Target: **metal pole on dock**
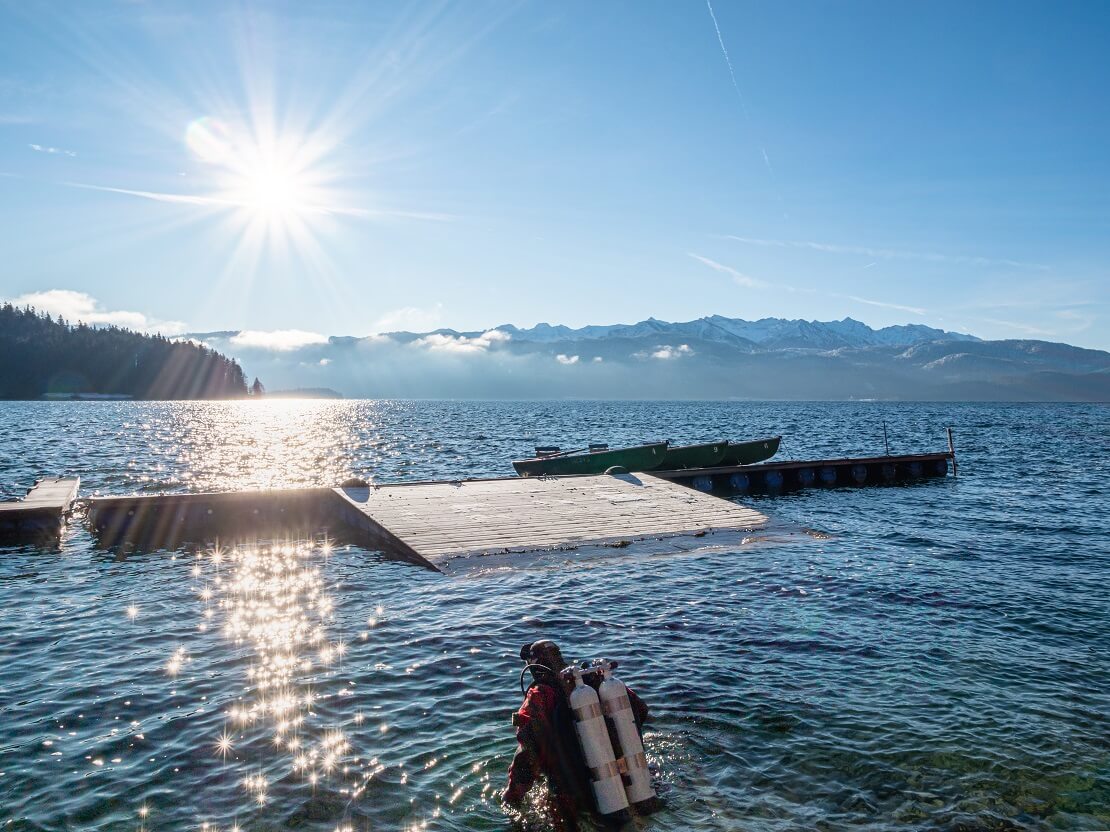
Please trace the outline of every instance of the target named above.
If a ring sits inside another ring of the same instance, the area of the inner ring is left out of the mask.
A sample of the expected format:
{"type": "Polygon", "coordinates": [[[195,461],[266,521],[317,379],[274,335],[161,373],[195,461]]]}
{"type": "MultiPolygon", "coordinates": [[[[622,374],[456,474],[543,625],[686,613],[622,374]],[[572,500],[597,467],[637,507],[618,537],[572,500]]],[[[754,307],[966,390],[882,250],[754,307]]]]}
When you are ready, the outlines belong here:
{"type": "Polygon", "coordinates": [[[953,468],[953,477],[958,476],[958,469],[954,444],[953,431],[951,427],[946,427],[947,433],[949,449],[951,456],[953,468]]]}
{"type": "Polygon", "coordinates": [[[890,456],[889,442],[888,441],[887,426],[885,420],[883,420],[884,442],[885,452],[887,456],[890,456]]]}

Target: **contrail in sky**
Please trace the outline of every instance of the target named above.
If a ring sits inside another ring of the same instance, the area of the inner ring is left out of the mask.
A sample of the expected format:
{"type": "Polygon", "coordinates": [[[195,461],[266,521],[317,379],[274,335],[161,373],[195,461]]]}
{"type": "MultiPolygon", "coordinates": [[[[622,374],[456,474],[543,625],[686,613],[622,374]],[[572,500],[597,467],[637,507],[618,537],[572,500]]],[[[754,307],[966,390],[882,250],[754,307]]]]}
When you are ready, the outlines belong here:
{"type": "Polygon", "coordinates": [[[720,29],[710,0],[706,0],[708,9],[717,35],[720,46],[728,68],[733,86],[740,102],[746,118],[750,117],[749,116],[744,98],[737,82],[733,66],[720,29]]]}
{"type": "MultiPolygon", "coordinates": [[[[744,116],[750,128],[752,121],[744,97],[739,87],[731,60],[710,0],[706,0],[708,10],[711,17],[722,53],[729,71],[732,84],[737,94],[744,116]]],[[[766,149],[761,145],[760,150],[769,173],[773,176],[774,172],[766,149]]]]}

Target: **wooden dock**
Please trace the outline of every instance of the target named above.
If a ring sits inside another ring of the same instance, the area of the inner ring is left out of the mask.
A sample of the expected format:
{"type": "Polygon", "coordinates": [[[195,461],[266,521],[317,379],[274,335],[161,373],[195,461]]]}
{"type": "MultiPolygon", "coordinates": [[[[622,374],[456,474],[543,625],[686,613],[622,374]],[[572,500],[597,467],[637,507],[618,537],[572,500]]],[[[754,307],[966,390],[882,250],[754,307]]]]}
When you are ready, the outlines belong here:
{"type": "Polygon", "coordinates": [[[92,498],[88,502],[87,521],[103,545],[131,544],[140,548],[173,546],[218,535],[229,541],[244,535],[313,534],[326,530],[397,558],[434,568],[457,558],[627,546],[635,542],[669,540],[671,549],[698,548],[764,526],[768,518],[754,510],[645,474],[550,478],[506,478],[386,485],[382,486],[92,498]]]}
{"type": "Polygon", "coordinates": [[[950,464],[955,471],[955,450],[935,453],[811,460],[789,460],[748,465],[667,471],[652,471],[654,476],[704,491],[714,491],[738,493],[771,493],[808,488],[831,487],[859,487],[871,485],[893,485],[947,476],[950,464]]]}
{"type": "Polygon", "coordinates": [[[336,493],[348,504],[347,521],[362,528],[383,545],[413,560],[439,565],[455,558],[603,547],[622,547],[638,541],[687,538],[706,546],[706,535],[740,534],[766,525],[767,517],[753,510],[644,473],[555,478],[508,478],[337,489],[336,493]]]}
{"type": "Polygon", "coordinates": [[[127,544],[141,548],[174,547],[183,542],[223,537],[231,539],[252,534],[271,536],[280,534],[308,536],[327,531],[342,524],[333,488],[306,488],[207,493],[138,495],[92,498],[87,500],[86,522],[102,545],[111,546],[127,544]]]}
{"type": "MultiPolygon", "coordinates": [[[[490,565],[502,558],[518,563],[524,553],[562,552],[575,553],[636,545],[642,550],[677,551],[732,543],[769,522],[760,512],[703,492],[772,493],[802,488],[890,485],[942,477],[955,470],[954,448],[950,452],[858,458],[770,462],[753,465],[618,475],[476,479],[337,488],[319,488],[198,494],[139,495],[85,499],[86,521],[102,546],[129,544],[141,549],[172,548],[186,542],[226,541],[326,534],[384,552],[388,556],[435,568],[475,557],[490,565]]],[[[77,494],[78,479],[42,479],[22,501],[0,504],[0,531],[59,530],[77,494]]]]}
{"type": "Polygon", "coordinates": [[[8,502],[0,502],[0,537],[8,538],[19,537],[32,537],[58,535],[78,493],[80,478],[41,478],[21,499],[8,502]]]}

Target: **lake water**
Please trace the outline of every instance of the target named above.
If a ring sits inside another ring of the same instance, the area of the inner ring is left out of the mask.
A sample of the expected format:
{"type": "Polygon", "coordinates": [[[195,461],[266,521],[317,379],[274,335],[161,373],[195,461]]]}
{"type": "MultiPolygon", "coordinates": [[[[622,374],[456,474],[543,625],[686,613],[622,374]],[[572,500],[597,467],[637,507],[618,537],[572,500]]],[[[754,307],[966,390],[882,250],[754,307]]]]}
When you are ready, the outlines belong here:
{"type": "Polygon", "coordinates": [[[644,739],[666,807],[639,826],[648,830],[1108,829],[1110,817],[1110,410],[1101,406],[853,403],[542,403],[265,401],[225,403],[0,403],[0,493],[16,497],[39,475],[80,474],[83,494],[335,484],[352,474],[383,481],[512,473],[507,462],[540,442],[575,447],[588,441],[692,440],[784,434],[781,457],[881,453],[885,420],[892,452],[942,450],[946,424],[955,427],[961,476],[903,487],[826,490],[748,499],[782,527],[823,532],[776,536],[732,550],[675,557],[638,557],[635,551],[571,565],[558,557],[514,568],[464,570],[449,577],[385,560],[376,552],[314,540],[130,554],[101,550],[81,527],[71,528],[58,548],[0,547],[0,830],[473,829],[545,828],[536,807],[510,818],[496,801],[515,745],[508,714],[519,704],[519,646],[544,636],[559,640],[568,658],[614,657],[655,714],[644,739]]]}

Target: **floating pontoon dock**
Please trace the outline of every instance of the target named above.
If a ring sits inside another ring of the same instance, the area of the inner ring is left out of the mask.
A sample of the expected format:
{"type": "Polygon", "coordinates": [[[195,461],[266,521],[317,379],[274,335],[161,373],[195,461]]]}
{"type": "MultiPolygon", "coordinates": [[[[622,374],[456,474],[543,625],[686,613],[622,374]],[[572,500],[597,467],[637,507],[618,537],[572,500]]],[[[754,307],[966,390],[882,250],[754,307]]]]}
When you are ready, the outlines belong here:
{"type": "Polygon", "coordinates": [[[704,491],[728,491],[744,493],[769,492],[814,487],[889,485],[948,475],[950,461],[955,472],[955,456],[953,451],[939,453],[804,461],[769,462],[749,465],[668,471],[652,471],[653,475],[704,491]]]}
{"type": "MultiPolygon", "coordinates": [[[[653,549],[682,550],[729,542],[767,524],[767,517],[753,509],[702,492],[715,490],[748,493],[815,487],[886,485],[945,476],[956,461],[951,444],[949,452],[860,458],[776,462],[742,466],[632,474],[557,477],[495,478],[352,487],[90,498],[82,502],[88,524],[102,545],[132,544],[141,548],[172,546],[189,541],[240,539],[255,532],[262,535],[327,533],[383,551],[386,555],[435,568],[456,558],[624,546],[653,541],[653,549]]],[[[0,529],[19,535],[47,527],[58,531],[77,494],[78,479],[41,480],[22,502],[0,503],[0,529]]]]}
{"type": "Polygon", "coordinates": [[[335,492],[349,504],[348,521],[391,543],[394,549],[408,548],[413,556],[435,563],[459,557],[606,546],[624,546],[636,541],[741,533],[765,526],[768,518],[754,510],[645,474],[627,474],[552,478],[513,478],[339,489],[335,492]]]}
{"type": "Polygon", "coordinates": [[[726,535],[741,535],[766,524],[767,518],[754,510],[648,475],[629,474],[554,478],[507,478],[343,488],[95,498],[88,500],[88,522],[103,544],[112,545],[126,542],[142,546],[165,545],[224,532],[228,538],[249,529],[274,533],[279,530],[322,531],[349,535],[393,557],[432,567],[457,557],[625,546],[637,541],[668,540],[678,549],[706,545],[707,534],[724,544],[726,535]]]}
{"type": "Polygon", "coordinates": [[[60,533],[65,518],[77,496],[80,480],[75,478],[41,478],[21,499],[8,502],[0,502],[0,537],[32,537],[56,535],[60,533]]]}

